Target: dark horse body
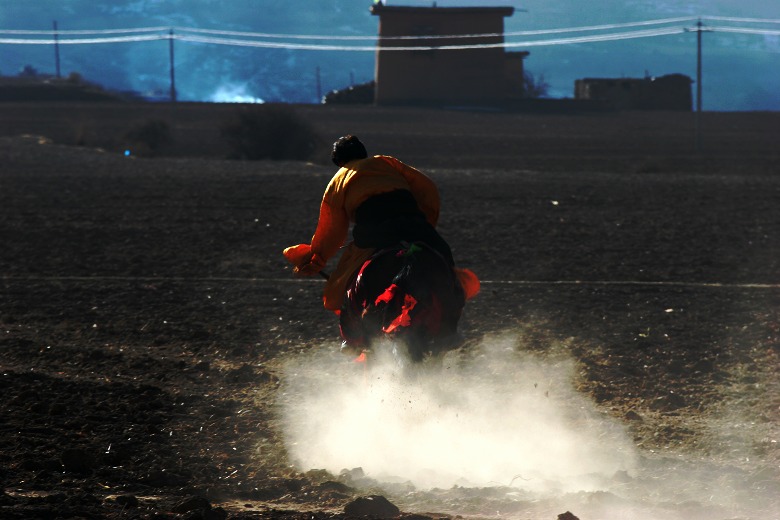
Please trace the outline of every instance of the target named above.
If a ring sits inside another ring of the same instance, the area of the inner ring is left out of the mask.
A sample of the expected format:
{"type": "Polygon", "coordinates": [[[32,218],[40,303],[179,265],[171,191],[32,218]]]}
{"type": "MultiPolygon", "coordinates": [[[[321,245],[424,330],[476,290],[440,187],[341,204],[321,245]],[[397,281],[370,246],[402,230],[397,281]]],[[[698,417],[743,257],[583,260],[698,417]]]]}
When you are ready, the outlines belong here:
{"type": "Polygon", "coordinates": [[[395,348],[404,347],[409,361],[416,362],[422,361],[426,355],[435,355],[457,346],[457,327],[465,301],[464,292],[449,262],[437,251],[423,242],[402,242],[394,246],[378,250],[358,271],[349,285],[340,316],[340,328],[346,347],[356,352],[367,351],[380,339],[391,339],[395,348]]]}

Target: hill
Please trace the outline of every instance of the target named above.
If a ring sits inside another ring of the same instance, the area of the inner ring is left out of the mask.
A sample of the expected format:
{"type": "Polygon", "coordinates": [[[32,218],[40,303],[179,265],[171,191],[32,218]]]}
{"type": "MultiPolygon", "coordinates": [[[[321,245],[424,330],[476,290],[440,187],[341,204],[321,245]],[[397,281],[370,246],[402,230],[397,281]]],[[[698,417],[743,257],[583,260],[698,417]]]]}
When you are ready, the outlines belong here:
{"type": "MultiPolygon", "coordinates": [[[[499,169],[643,172],[772,172],[778,155],[776,144],[780,139],[780,112],[706,112],[702,114],[670,112],[581,112],[550,114],[391,107],[311,105],[285,105],[293,116],[312,128],[319,137],[320,155],[308,157],[302,152],[301,159],[327,163],[329,146],[338,136],[352,133],[360,136],[374,152],[396,155],[413,164],[429,168],[473,167],[499,169]],[[700,150],[696,149],[697,125],[700,133],[700,150]]],[[[40,134],[59,144],[95,147],[122,154],[128,147],[127,133],[156,121],[166,126],[169,139],[154,152],[159,156],[225,158],[232,154],[222,129],[240,113],[256,114],[261,121],[272,105],[250,105],[191,103],[101,103],[4,103],[0,135],[40,134]]]]}

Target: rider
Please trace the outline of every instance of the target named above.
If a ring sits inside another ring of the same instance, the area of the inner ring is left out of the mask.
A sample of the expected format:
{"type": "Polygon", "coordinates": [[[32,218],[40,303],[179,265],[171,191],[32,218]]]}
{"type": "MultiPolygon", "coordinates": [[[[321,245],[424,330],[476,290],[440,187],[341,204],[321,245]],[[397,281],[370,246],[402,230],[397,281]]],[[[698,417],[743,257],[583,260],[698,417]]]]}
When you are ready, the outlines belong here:
{"type": "MultiPolygon", "coordinates": [[[[332,161],[340,168],[327,186],[321,204],[318,224],[310,245],[302,244],[285,249],[284,256],[295,265],[294,273],[299,276],[313,276],[320,272],[346,241],[350,223],[354,223],[352,234],[354,240],[345,247],[336,269],[329,275],[324,292],[324,307],[339,313],[347,286],[353,273],[378,249],[391,246],[401,241],[425,243],[437,251],[454,267],[453,257],[449,246],[435,229],[439,214],[439,192],[432,180],[422,173],[393,157],[381,155],[369,157],[363,143],[353,134],[338,139],[333,146],[332,161]]],[[[479,289],[479,280],[469,270],[455,269],[467,298],[474,296],[479,289]]]]}

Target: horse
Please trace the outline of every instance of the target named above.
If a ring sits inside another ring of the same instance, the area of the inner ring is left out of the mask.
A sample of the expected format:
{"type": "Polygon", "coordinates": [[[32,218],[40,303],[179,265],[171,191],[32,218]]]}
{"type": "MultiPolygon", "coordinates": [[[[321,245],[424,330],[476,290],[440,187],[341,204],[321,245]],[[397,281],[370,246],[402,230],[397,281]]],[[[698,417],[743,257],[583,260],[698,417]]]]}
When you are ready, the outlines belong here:
{"type": "Polygon", "coordinates": [[[388,340],[398,361],[418,363],[429,357],[436,357],[459,346],[460,340],[457,328],[466,299],[465,292],[451,264],[438,252],[424,242],[400,242],[393,246],[378,250],[356,271],[348,285],[339,318],[340,331],[343,341],[342,351],[360,355],[364,360],[382,340],[388,340]]]}

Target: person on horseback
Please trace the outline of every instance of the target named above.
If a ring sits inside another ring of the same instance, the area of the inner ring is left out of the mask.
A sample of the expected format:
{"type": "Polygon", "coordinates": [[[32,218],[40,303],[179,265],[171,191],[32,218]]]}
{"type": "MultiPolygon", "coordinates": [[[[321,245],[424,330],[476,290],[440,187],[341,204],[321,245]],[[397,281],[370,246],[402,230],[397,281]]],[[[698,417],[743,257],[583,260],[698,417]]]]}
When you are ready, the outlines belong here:
{"type": "Polygon", "coordinates": [[[293,271],[296,276],[313,276],[319,274],[330,259],[343,249],[339,262],[328,278],[324,290],[323,299],[324,307],[337,313],[341,311],[347,289],[354,276],[376,251],[401,243],[424,243],[441,256],[453,271],[467,298],[474,296],[479,289],[479,281],[471,271],[455,268],[452,252],[449,245],[435,229],[439,216],[440,202],[438,190],[434,182],[423,173],[393,157],[385,155],[369,156],[363,143],[355,135],[345,135],[333,144],[331,159],[339,169],[329,183],[322,198],[317,227],[310,244],[301,244],[285,249],[284,256],[295,266],[293,271]],[[353,241],[344,247],[350,224],[353,224],[352,233],[353,241]]]}

